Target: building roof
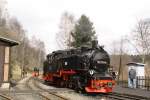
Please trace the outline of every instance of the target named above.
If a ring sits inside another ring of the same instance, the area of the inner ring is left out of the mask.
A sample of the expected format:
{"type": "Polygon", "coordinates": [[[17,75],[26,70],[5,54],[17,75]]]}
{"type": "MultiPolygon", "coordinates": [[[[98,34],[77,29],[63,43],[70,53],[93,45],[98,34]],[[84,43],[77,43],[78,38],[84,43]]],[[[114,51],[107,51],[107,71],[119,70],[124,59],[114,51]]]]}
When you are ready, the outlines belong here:
{"type": "Polygon", "coordinates": [[[144,68],[145,64],[141,63],[131,62],[125,65],[132,66],[130,65],[139,66],[143,66],[144,68]]]}
{"type": "Polygon", "coordinates": [[[18,42],[14,40],[3,37],[0,36],[0,41],[7,43],[11,46],[19,45],[19,42],[18,42]]]}

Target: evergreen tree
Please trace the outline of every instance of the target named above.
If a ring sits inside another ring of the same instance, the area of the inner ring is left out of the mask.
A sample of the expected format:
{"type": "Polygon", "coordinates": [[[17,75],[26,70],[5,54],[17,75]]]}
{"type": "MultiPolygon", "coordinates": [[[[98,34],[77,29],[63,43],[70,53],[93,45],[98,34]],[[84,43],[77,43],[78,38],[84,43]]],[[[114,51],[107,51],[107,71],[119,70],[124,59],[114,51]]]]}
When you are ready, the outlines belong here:
{"type": "Polygon", "coordinates": [[[91,23],[88,17],[84,15],[82,15],[75,26],[74,32],[71,33],[73,34],[71,34],[73,38],[72,46],[76,48],[84,45],[89,45],[87,46],[91,45],[91,43],[92,39],[96,37],[95,35],[95,31],[93,25],[92,21],[91,23]]]}

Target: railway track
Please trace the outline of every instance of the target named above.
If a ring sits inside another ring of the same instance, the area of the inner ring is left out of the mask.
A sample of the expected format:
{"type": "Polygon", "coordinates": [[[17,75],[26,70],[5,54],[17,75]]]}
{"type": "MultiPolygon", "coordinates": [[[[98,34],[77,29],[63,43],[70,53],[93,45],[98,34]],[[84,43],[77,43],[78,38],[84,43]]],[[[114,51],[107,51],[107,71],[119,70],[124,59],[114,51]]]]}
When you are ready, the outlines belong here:
{"type": "MultiPolygon", "coordinates": [[[[118,93],[114,92],[106,95],[102,94],[98,95],[101,97],[99,98],[104,98],[102,97],[107,98],[104,100],[150,100],[150,98],[148,98],[140,96],[135,95],[123,94],[118,93]]],[[[38,81],[43,82],[39,79],[35,79],[38,81]]],[[[95,98],[91,99],[94,100],[94,99],[95,98]]],[[[36,83],[35,84],[36,86],[36,83]]],[[[39,86],[39,88],[40,88],[40,87],[39,86]]],[[[47,89],[47,91],[48,91],[48,90],[47,89]]]]}
{"type": "Polygon", "coordinates": [[[0,100],[69,100],[69,99],[59,95],[57,93],[58,90],[53,91],[52,93],[45,89],[42,89],[42,87],[38,86],[38,82],[33,78],[31,77],[29,78],[28,78],[24,81],[20,83],[15,87],[12,89],[8,91],[1,91],[0,94],[1,92],[0,96],[0,100]]]}
{"type": "Polygon", "coordinates": [[[148,98],[140,96],[132,95],[127,94],[123,94],[112,92],[114,93],[111,93],[105,96],[107,97],[114,100],[150,100],[150,98],[148,98]]]}
{"type": "Polygon", "coordinates": [[[12,98],[6,95],[2,94],[0,94],[0,100],[12,100],[12,98]]]}
{"type": "Polygon", "coordinates": [[[27,86],[32,90],[40,91],[38,92],[38,96],[39,95],[47,100],[69,100],[69,99],[59,95],[58,94],[57,92],[59,91],[55,89],[51,91],[50,91],[41,87],[42,86],[39,86],[37,82],[38,82],[37,79],[33,78],[30,78],[28,82],[27,81],[27,86]]]}
{"type": "MultiPolygon", "coordinates": [[[[37,95],[39,99],[34,98],[31,100],[69,100],[70,97],[70,100],[78,100],[76,99],[81,100],[150,100],[150,98],[140,97],[142,96],[137,96],[126,94],[115,93],[111,93],[107,95],[101,94],[102,95],[98,94],[97,96],[89,96],[85,94],[86,95],[82,94],[79,94],[75,92],[74,91],[74,90],[67,89],[63,88],[53,88],[49,89],[51,88],[47,88],[51,86],[47,86],[43,87],[43,81],[37,78],[31,78],[31,77],[23,83],[25,88],[27,89],[22,90],[22,87],[20,91],[19,89],[13,94],[16,94],[13,96],[18,95],[22,95],[20,96],[24,95],[25,97],[29,95],[29,96],[34,95],[34,97],[36,97],[35,95],[37,95]],[[105,98],[106,99],[101,99],[101,98],[105,98]],[[79,99],[82,98],[84,99],[79,99]]],[[[5,95],[4,99],[1,100],[16,100],[16,99],[10,99],[12,98],[7,97],[3,91],[4,96],[5,95]]],[[[29,99],[25,99],[23,100],[27,100],[29,99]]],[[[1,94],[0,97],[2,97],[1,94]]],[[[13,95],[9,96],[11,97],[13,95]]],[[[17,99],[17,100],[19,100],[21,99],[17,99]]],[[[12,94],[14,93],[11,93],[11,95],[12,94]]]]}

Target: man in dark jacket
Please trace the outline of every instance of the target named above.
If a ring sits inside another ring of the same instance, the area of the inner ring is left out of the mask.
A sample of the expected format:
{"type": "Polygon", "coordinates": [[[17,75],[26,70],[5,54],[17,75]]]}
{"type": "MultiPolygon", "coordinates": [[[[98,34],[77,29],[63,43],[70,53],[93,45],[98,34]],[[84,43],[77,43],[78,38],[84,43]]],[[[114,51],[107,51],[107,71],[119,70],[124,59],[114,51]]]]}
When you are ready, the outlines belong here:
{"type": "Polygon", "coordinates": [[[129,76],[131,88],[136,88],[136,70],[132,68],[129,70],[129,76]]]}

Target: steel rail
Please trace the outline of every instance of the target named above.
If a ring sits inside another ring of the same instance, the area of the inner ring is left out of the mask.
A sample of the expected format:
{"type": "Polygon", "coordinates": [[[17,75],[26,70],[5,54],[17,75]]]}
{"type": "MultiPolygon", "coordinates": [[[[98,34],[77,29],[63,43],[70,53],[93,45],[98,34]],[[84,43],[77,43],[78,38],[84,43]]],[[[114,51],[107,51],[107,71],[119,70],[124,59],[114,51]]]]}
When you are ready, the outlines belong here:
{"type": "Polygon", "coordinates": [[[110,93],[110,94],[106,96],[109,98],[113,98],[119,100],[150,100],[150,98],[148,98],[140,96],[132,95],[119,93],[113,92],[114,93],[110,93]]]}
{"type": "MultiPolygon", "coordinates": [[[[33,88],[34,87],[31,87],[29,82],[34,78],[30,77],[26,82],[27,83],[25,83],[28,88],[34,91],[33,88]]],[[[43,98],[45,98],[47,100],[51,100],[51,99],[41,93],[37,92],[37,94],[43,98]]],[[[34,83],[33,82],[33,84],[34,84],[34,83]]]]}
{"type": "Polygon", "coordinates": [[[3,94],[0,94],[0,98],[1,97],[8,100],[14,100],[12,98],[7,96],[3,94]]]}
{"type": "MultiPolygon", "coordinates": [[[[69,100],[69,99],[55,93],[58,93],[56,92],[51,92],[48,90],[44,89],[38,85],[37,84],[36,82],[40,80],[36,80],[34,77],[33,81],[34,80],[33,82],[34,86],[35,86],[41,90],[47,93],[60,99],[61,100],[69,100]]],[[[47,99],[47,100],[51,100],[48,96],[44,95],[42,94],[44,93],[39,93],[39,95],[47,99]]]]}
{"type": "Polygon", "coordinates": [[[40,93],[39,94],[39,95],[47,100],[51,100],[51,99],[44,95],[40,93]]]}
{"type": "Polygon", "coordinates": [[[141,96],[128,94],[124,93],[119,93],[113,92],[113,94],[120,94],[125,95],[129,97],[133,97],[139,100],[150,100],[150,98],[141,96]]]}
{"type": "MultiPolygon", "coordinates": [[[[37,85],[36,81],[34,81],[34,85],[40,89],[47,92],[48,93],[57,97],[58,97],[63,100],[69,100],[69,99],[57,94],[56,95],[57,91],[56,93],[52,92],[51,92],[48,90],[44,89],[38,85],[37,85]]],[[[34,80],[35,80],[35,79],[34,78],[34,80]]]]}
{"type": "MultiPolygon", "coordinates": [[[[127,94],[123,93],[125,94],[119,93],[114,92],[107,95],[108,98],[113,98],[117,100],[150,100],[150,98],[145,97],[141,96],[133,95],[127,94]]],[[[43,82],[41,80],[37,78],[38,79],[34,79],[40,82],[43,82]]],[[[105,97],[106,97],[106,95],[102,95],[105,97]]],[[[45,91],[50,92],[48,90],[45,91]]],[[[37,86],[40,88],[42,87],[37,86]]],[[[36,86],[36,83],[35,84],[36,86]]]]}

